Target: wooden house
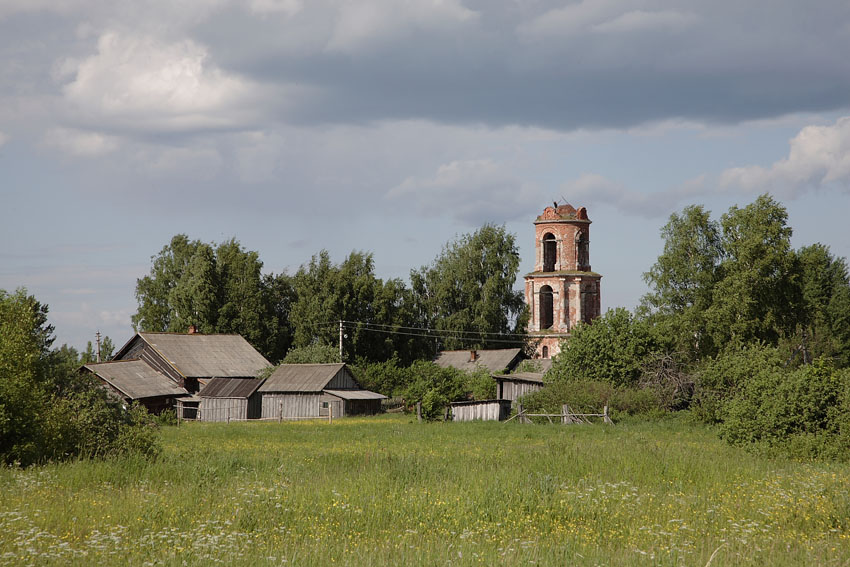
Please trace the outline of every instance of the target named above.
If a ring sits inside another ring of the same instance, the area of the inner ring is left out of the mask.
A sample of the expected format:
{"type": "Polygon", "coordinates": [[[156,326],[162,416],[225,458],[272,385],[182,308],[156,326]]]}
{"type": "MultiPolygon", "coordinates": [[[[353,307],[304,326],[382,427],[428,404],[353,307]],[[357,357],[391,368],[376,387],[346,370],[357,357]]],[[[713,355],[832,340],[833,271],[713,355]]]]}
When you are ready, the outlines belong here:
{"type": "Polygon", "coordinates": [[[520,397],[539,390],[544,386],[543,373],[528,373],[517,373],[506,375],[491,375],[497,384],[497,398],[516,402],[520,397]]]}
{"type": "Polygon", "coordinates": [[[452,421],[472,421],[476,420],[491,421],[503,421],[507,419],[510,414],[511,408],[511,402],[508,400],[498,399],[496,400],[464,401],[460,402],[454,402],[450,404],[452,421]]]}
{"type": "Polygon", "coordinates": [[[525,356],[520,348],[511,349],[469,350],[441,351],[435,360],[436,364],[442,367],[451,367],[466,371],[474,371],[482,368],[492,373],[511,372],[525,356]]]}
{"type": "Polygon", "coordinates": [[[186,398],[190,396],[187,390],[179,386],[171,379],[142,361],[138,360],[123,360],[119,361],[85,364],[80,371],[92,373],[110,394],[127,405],[136,401],[147,408],[149,412],[157,414],[174,406],[177,399],[186,398]]]}
{"type": "Polygon", "coordinates": [[[137,333],[114,355],[113,360],[138,359],[148,364],[152,368],[168,377],[190,393],[196,393],[210,380],[215,377],[234,378],[255,378],[260,370],[269,366],[269,362],[240,335],[226,334],[205,335],[191,331],[187,334],[167,333],[137,333]]]}
{"type": "Polygon", "coordinates": [[[259,388],[262,399],[262,410],[261,414],[263,419],[283,419],[316,418],[326,416],[331,412],[334,417],[343,416],[380,413],[380,402],[385,396],[361,388],[346,365],[341,363],[335,364],[283,364],[277,367],[259,388]]]}
{"type": "Polygon", "coordinates": [[[199,402],[197,418],[201,421],[226,422],[237,420],[258,419],[261,415],[260,395],[257,391],[262,384],[264,380],[253,378],[212,378],[198,394],[199,402]]]}

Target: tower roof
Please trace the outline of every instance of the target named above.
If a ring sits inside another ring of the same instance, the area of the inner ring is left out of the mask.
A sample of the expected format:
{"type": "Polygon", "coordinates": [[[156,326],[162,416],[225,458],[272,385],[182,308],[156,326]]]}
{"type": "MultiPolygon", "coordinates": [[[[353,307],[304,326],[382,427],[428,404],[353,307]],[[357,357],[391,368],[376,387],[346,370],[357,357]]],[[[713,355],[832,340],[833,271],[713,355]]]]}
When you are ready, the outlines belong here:
{"type": "Polygon", "coordinates": [[[561,221],[566,220],[573,221],[577,220],[582,221],[589,221],[585,207],[574,208],[569,204],[546,207],[541,215],[537,217],[536,222],[557,221],[561,221]]]}

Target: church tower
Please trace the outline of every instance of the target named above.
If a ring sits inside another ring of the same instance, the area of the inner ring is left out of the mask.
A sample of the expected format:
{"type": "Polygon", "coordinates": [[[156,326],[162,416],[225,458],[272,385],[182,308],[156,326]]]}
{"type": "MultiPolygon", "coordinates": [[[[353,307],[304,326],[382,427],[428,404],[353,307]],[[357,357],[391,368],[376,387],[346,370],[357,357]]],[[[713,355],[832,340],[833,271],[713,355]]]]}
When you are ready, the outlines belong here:
{"type": "Polygon", "coordinates": [[[530,314],[528,333],[537,343],[535,358],[550,358],[560,352],[560,341],[569,337],[571,329],[580,321],[588,323],[600,315],[600,285],[601,275],[591,271],[589,255],[589,230],[591,222],[584,207],[574,208],[568,204],[557,206],[546,207],[541,215],[534,221],[535,227],[536,258],[534,271],[525,276],[525,298],[530,314]]]}

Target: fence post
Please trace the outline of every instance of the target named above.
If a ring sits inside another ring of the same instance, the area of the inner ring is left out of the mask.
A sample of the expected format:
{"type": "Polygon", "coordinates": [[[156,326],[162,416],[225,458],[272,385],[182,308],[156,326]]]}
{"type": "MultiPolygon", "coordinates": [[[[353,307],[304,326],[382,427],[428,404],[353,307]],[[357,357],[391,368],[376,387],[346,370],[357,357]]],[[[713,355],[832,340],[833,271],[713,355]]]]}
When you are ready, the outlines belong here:
{"type": "Polygon", "coordinates": [[[279,403],[279,418],[278,420],[280,424],[282,421],[282,413],[283,403],[281,400],[279,403]]]}
{"type": "Polygon", "coordinates": [[[231,419],[230,410],[231,409],[229,405],[227,408],[227,423],[229,424],[231,419]]]}
{"type": "Polygon", "coordinates": [[[608,407],[606,404],[604,407],[603,415],[604,413],[603,422],[606,424],[613,424],[613,422],[610,418],[608,414],[608,407]]]}
{"type": "Polygon", "coordinates": [[[422,418],[421,401],[416,403],[416,407],[417,419],[420,424],[422,422],[422,418]]]}
{"type": "Polygon", "coordinates": [[[333,415],[333,402],[329,402],[328,405],[328,423],[332,423],[333,415]]]}
{"type": "Polygon", "coordinates": [[[517,406],[517,414],[519,423],[524,423],[523,408],[522,403],[518,401],[517,406]]]}
{"type": "Polygon", "coordinates": [[[445,406],[444,409],[444,413],[443,420],[444,422],[448,421],[449,417],[449,406],[445,406]]]}

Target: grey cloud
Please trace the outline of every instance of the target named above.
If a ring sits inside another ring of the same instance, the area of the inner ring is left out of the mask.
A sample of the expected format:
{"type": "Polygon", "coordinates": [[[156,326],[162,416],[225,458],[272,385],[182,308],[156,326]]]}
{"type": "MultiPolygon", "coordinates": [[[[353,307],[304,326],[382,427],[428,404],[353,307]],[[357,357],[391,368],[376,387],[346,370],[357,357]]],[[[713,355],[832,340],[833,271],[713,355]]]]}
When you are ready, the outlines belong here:
{"type": "Polygon", "coordinates": [[[599,205],[612,207],[628,215],[637,215],[647,218],[659,218],[667,216],[684,202],[707,192],[706,180],[704,176],[697,177],[678,186],[666,190],[650,193],[641,193],[631,190],[624,185],[597,174],[585,174],[577,179],[564,183],[561,187],[564,196],[575,206],[599,205]]]}

